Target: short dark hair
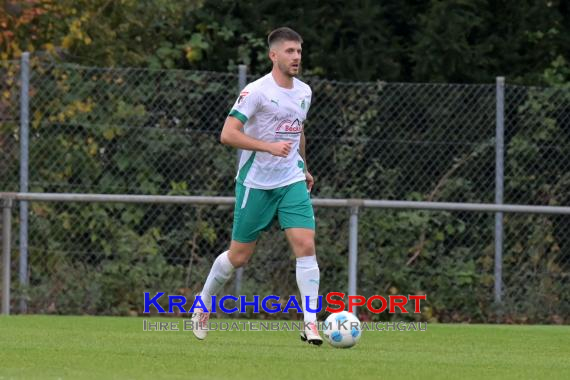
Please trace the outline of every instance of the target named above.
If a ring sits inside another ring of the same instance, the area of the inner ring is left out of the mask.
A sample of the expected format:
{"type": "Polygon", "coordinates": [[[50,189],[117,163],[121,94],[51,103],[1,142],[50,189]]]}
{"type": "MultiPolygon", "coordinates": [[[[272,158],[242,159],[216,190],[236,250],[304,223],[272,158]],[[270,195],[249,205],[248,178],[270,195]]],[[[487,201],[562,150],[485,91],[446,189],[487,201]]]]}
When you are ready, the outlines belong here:
{"type": "Polygon", "coordinates": [[[275,43],[281,41],[294,41],[298,42],[302,44],[303,42],[302,37],[297,32],[290,28],[286,27],[281,27],[272,31],[269,35],[267,40],[269,48],[275,43]]]}

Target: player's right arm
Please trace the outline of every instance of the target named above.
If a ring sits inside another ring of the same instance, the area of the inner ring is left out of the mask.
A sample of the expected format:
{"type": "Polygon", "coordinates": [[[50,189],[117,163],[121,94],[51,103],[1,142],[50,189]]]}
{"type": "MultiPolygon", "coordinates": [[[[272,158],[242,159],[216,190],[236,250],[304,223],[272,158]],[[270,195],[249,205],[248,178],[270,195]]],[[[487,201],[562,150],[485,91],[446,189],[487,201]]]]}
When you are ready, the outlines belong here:
{"type": "Polygon", "coordinates": [[[222,144],[231,146],[240,149],[253,151],[266,152],[276,156],[287,157],[291,150],[291,142],[287,142],[281,141],[272,143],[259,140],[246,135],[243,131],[244,124],[237,118],[232,116],[228,116],[225,122],[221,133],[220,140],[222,144]]]}
{"type": "Polygon", "coordinates": [[[266,142],[247,135],[243,132],[244,126],[247,122],[249,118],[253,117],[259,111],[264,96],[252,86],[247,85],[241,93],[239,97],[234,104],[231,111],[224,124],[220,139],[222,144],[245,150],[262,152],[266,152],[276,156],[287,157],[291,150],[291,142],[266,142]]]}

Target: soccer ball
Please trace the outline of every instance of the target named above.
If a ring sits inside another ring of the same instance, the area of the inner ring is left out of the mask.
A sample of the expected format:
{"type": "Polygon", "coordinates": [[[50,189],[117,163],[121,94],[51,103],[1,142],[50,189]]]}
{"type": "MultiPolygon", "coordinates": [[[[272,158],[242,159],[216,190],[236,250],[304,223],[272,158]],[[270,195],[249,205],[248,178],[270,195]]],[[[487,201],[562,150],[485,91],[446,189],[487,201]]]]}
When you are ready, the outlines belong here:
{"type": "Polygon", "coordinates": [[[349,348],[355,346],[361,338],[362,333],[360,320],[355,315],[346,311],[342,311],[338,313],[332,313],[325,321],[323,326],[325,339],[335,348],[349,348]]]}

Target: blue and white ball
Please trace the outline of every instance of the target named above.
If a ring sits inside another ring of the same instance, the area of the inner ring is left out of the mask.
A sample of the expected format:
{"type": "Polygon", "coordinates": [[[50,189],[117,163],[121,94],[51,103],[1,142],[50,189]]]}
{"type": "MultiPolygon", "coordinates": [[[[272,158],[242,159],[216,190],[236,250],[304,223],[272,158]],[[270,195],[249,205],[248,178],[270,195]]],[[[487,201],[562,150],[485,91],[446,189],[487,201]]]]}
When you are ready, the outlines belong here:
{"type": "Polygon", "coordinates": [[[360,320],[355,315],[346,311],[331,314],[325,321],[323,328],[325,338],[333,347],[340,348],[349,348],[355,346],[361,338],[362,333],[360,320]]]}

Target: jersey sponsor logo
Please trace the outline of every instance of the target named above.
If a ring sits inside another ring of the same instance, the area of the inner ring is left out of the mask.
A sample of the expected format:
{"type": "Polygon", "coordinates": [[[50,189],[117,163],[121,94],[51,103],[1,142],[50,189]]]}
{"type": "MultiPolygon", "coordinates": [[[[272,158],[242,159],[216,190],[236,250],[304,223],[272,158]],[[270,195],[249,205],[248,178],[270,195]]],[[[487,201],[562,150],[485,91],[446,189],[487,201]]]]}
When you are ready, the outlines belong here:
{"type": "Polygon", "coordinates": [[[278,125],[275,132],[277,134],[294,135],[299,134],[302,132],[303,126],[302,128],[302,124],[297,118],[293,121],[287,119],[282,121],[278,124],[278,125]]]}
{"type": "Polygon", "coordinates": [[[241,104],[241,103],[245,97],[250,93],[246,91],[242,91],[244,92],[241,92],[238,98],[238,99],[237,103],[240,104],[241,104]]]}

